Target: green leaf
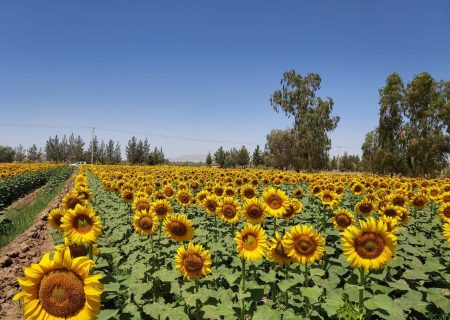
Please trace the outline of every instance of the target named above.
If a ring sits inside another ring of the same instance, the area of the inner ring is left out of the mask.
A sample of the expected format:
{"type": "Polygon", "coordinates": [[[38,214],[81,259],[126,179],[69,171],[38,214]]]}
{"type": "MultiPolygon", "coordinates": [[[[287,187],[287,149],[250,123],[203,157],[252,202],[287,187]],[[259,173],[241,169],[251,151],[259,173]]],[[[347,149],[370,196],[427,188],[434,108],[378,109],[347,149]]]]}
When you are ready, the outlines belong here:
{"type": "Polygon", "coordinates": [[[442,310],[447,314],[450,314],[450,300],[448,296],[449,294],[448,290],[441,288],[429,288],[428,290],[426,299],[442,310]]]}
{"type": "Polygon", "coordinates": [[[158,302],[153,302],[155,303],[148,303],[144,305],[143,309],[144,313],[150,316],[155,319],[158,319],[161,314],[163,310],[164,306],[163,304],[158,302]]]}
{"type": "Polygon", "coordinates": [[[409,291],[410,289],[410,288],[407,282],[403,279],[399,279],[399,280],[392,282],[390,282],[388,283],[390,287],[396,289],[400,290],[409,291]]]}
{"type": "Polygon", "coordinates": [[[395,301],[399,303],[403,310],[407,311],[411,309],[413,309],[417,310],[416,308],[420,305],[422,304],[427,305],[427,303],[422,301],[422,293],[417,291],[411,291],[413,290],[409,291],[404,295],[395,301]]]}
{"type": "Polygon", "coordinates": [[[366,300],[364,303],[365,307],[370,310],[380,310],[381,312],[377,314],[388,319],[405,319],[406,317],[400,305],[393,300],[386,294],[379,295],[375,295],[371,298],[366,300]],[[387,312],[389,316],[385,317],[385,312],[387,312]]]}
{"type": "Polygon", "coordinates": [[[252,318],[254,320],[265,320],[269,319],[274,320],[281,320],[281,316],[279,311],[272,309],[269,305],[265,304],[266,305],[258,306],[252,318]]]}
{"type": "Polygon", "coordinates": [[[116,319],[119,312],[119,310],[107,309],[102,309],[99,314],[97,319],[100,320],[116,319]]]}
{"type": "Polygon", "coordinates": [[[153,277],[157,278],[162,281],[165,282],[171,282],[180,277],[181,276],[180,272],[179,272],[175,270],[169,270],[164,268],[157,271],[153,274],[153,277]]]}
{"type": "Polygon", "coordinates": [[[311,303],[317,302],[322,293],[322,288],[318,287],[319,286],[315,286],[313,287],[302,287],[300,290],[303,296],[309,298],[311,303]]]}
{"type": "Polygon", "coordinates": [[[292,279],[286,279],[277,283],[278,288],[283,292],[285,292],[291,288],[299,284],[298,283],[296,280],[292,279]]]}
{"type": "Polygon", "coordinates": [[[189,316],[185,313],[184,309],[185,308],[180,306],[173,308],[166,306],[165,307],[161,315],[161,319],[178,320],[189,320],[189,316]]]}
{"type": "Polygon", "coordinates": [[[413,280],[427,280],[428,278],[428,276],[422,271],[415,269],[416,270],[407,269],[403,274],[403,278],[413,280]]]}
{"type": "Polygon", "coordinates": [[[335,316],[336,312],[343,303],[342,295],[339,292],[333,291],[329,293],[329,294],[326,298],[325,302],[321,306],[327,313],[327,315],[331,318],[334,314],[335,316]]]}

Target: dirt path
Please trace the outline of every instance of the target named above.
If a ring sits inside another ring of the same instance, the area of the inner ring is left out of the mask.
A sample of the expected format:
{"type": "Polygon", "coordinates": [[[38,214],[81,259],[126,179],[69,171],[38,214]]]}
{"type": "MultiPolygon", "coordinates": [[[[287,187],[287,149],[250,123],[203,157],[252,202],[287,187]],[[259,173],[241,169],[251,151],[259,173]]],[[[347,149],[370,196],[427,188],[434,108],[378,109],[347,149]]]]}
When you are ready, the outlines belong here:
{"type": "MultiPolygon", "coordinates": [[[[54,242],[49,232],[48,228],[47,215],[50,210],[58,206],[64,196],[73,187],[73,180],[71,177],[68,181],[61,192],[49,203],[47,207],[38,214],[34,223],[24,232],[9,244],[0,249],[0,319],[22,319],[17,303],[13,302],[12,298],[19,290],[19,286],[17,280],[18,276],[23,276],[23,269],[33,263],[38,263],[42,256],[47,252],[52,250],[54,246],[54,242]]],[[[30,200],[35,200],[31,196],[30,200]]]]}

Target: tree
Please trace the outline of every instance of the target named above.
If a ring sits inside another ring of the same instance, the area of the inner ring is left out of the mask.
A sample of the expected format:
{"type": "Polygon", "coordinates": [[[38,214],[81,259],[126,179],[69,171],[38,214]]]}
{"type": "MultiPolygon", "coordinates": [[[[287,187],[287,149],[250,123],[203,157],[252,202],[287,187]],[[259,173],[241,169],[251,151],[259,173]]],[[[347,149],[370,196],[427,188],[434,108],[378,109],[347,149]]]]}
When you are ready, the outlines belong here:
{"type": "Polygon", "coordinates": [[[206,162],[207,166],[211,166],[212,162],[212,157],[210,152],[209,151],[206,158],[206,162]]]}
{"type": "Polygon", "coordinates": [[[296,160],[295,167],[298,169],[305,169],[309,170],[325,168],[328,162],[328,153],[331,147],[331,141],[328,137],[328,133],[332,131],[336,128],[339,121],[339,117],[332,117],[333,100],[329,97],[325,99],[316,96],[316,91],[320,89],[321,79],[319,75],[315,73],[309,73],[304,77],[292,70],[284,73],[281,81],[282,89],[274,92],[270,100],[272,106],[276,112],[284,111],[287,116],[294,118],[293,131],[294,139],[293,150],[296,160]]]}
{"type": "Polygon", "coordinates": [[[266,154],[264,157],[264,162],[266,166],[282,169],[286,169],[294,164],[295,160],[293,153],[293,146],[295,142],[295,137],[291,129],[285,130],[272,130],[266,137],[267,140],[265,148],[266,148],[266,154]]]}
{"type": "Polygon", "coordinates": [[[76,162],[81,160],[84,159],[84,147],[85,143],[84,142],[80,136],[75,137],[73,133],[69,136],[68,143],[68,153],[67,157],[70,162],[76,162]]]}
{"type": "Polygon", "coordinates": [[[250,162],[250,155],[248,151],[245,146],[243,146],[238,150],[236,161],[239,166],[247,166],[250,162]]]}
{"type": "Polygon", "coordinates": [[[36,145],[37,144],[33,144],[27,151],[27,157],[29,161],[33,162],[37,162],[42,160],[42,156],[41,152],[36,145]]]}
{"type": "Polygon", "coordinates": [[[214,153],[214,160],[220,167],[224,167],[225,165],[226,158],[227,156],[222,146],[214,153]]]}
{"type": "Polygon", "coordinates": [[[137,143],[138,145],[137,139],[134,135],[128,142],[128,144],[126,147],[126,151],[127,161],[131,164],[135,164],[137,161],[137,143]]]}
{"type": "Polygon", "coordinates": [[[46,141],[45,150],[46,160],[48,161],[57,163],[61,161],[60,146],[59,147],[60,144],[58,135],[55,135],[55,138],[49,137],[50,138],[46,141]]]}
{"type": "Polygon", "coordinates": [[[1,146],[0,144],[0,162],[13,162],[15,154],[15,150],[12,147],[8,146],[1,146]]]}
{"type": "Polygon", "coordinates": [[[119,142],[116,142],[116,143],[114,151],[114,163],[117,164],[121,162],[122,160],[121,150],[121,146],[120,146],[119,142]]]}
{"type": "Polygon", "coordinates": [[[253,165],[256,167],[263,164],[263,161],[262,152],[260,149],[259,145],[257,145],[252,155],[252,159],[251,160],[253,165]]]}
{"type": "Polygon", "coordinates": [[[25,160],[26,156],[24,147],[20,144],[19,145],[15,150],[15,155],[14,160],[17,162],[23,162],[25,160]]]}

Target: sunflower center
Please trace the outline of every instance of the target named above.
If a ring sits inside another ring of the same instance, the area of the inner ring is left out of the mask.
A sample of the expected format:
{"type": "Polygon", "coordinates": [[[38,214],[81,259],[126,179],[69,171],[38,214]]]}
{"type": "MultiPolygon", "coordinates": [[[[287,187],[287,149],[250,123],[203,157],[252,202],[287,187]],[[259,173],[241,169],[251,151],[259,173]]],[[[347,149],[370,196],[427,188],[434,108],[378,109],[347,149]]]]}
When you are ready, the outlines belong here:
{"type": "Polygon", "coordinates": [[[165,206],[157,206],[155,209],[155,211],[158,216],[162,216],[166,214],[167,212],[167,210],[165,206]]]}
{"type": "Polygon", "coordinates": [[[243,245],[246,250],[254,250],[256,249],[258,244],[257,239],[254,234],[248,234],[243,237],[243,245]]]}
{"type": "Polygon", "coordinates": [[[337,223],[340,227],[347,227],[351,225],[351,221],[350,217],[349,217],[345,214],[339,214],[335,219],[337,223]]]}
{"type": "Polygon", "coordinates": [[[142,202],[138,204],[136,208],[137,211],[148,210],[149,210],[149,206],[148,203],[142,202]]]}
{"type": "Polygon", "coordinates": [[[386,211],[384,212],[386,216],[391,217],[395,217],[397,214],[396,210],[392,209],[386,209],[388,210],[384,210],[386,211]]]}
{"type": "Polygon", "coordinates": [[[56,224],[56,225],[60,226],[62,223],[61,218],[62,220],[63,215],[59,215],[55,216],[54,220],[56,224]]]}
{"type": "Polygon", "coordinates": [[[372,208],[373,208],[371,203],[362,203],[359,207],[361,213],[365,214],[369,214],[372,210],[372,208]]]}
{"type": "Polygon", "coordinates": [[[267,202],[270,208],[275,210],[280,208],[282,205],[282,199],[280,197],[276,195],[273,195],[269,197],[267,202]]]}
{"type": "Polygon", "coordinates": [[[203,264],[203,260],[197,255],[191,254],[185,258],[183,262],[185,269],[189,272],[199,272],[202,270],[203,264]]]}
{"type": "Polygon", "coordinates": [[[421,207],[425,205],[426,199],[425,201],[424,197],[420,196],[415,199],[413,204],[418,207],[421,207]]]}
{"type": "Polygon", "coordinates": [[[405,199],[401,197],[395,197],[393,200],[393,204],[397,206],[403,206],[405,202],[405,199]]]}
{"type": "Polygon", "coordinates": [[[208,201],[207,200],[206,206],[209,211],[214,212],[215,212],[215,211],[217,207],[217,203],[214,201],[210,201],[212,200],[208,201]]]}
{"type": "Polygon", "coordinates": [[[132,200],[133,196],[133,193],[128,191],[127,190],[124,194],[124,196],[123,196],[125,200],[132,200]]]}
{"type": "Polygon", "coordinates": [[[69,249],[72,257],[74,258],[78,257],[85,256],[88,254],[88,250],[87,250],[86,246],[82,245],[73,244],[69,246],[69,249]]]}
{"type": "Polygon", "coordinates": [[[255,196],[255,192],[251,189],[245,189],[243,193],[246,198],[250,198],[249,199],[254,197],[255,196]]]}
{"type": "Polygon", "coordinates": [[[373,232],[365,232],[358,236],[355,240],[355,249],[359,256],[366,259],[374,259],[381,255],[385,247],[385,243],[381,235],[373,232]]]}
{"type": "Polygon", "coordinates": [[[333,200],[332,196],[327,194],[327,195],[324,196],[323,199],[324,202],[331,202],[333,200]]]}
{"type": "Polygon", "coordinates": [[[436,197],[438,194],[438,190],[434,189],[433,188],[430,192],[430,195],[434,197],[436,197]]]}
{"type": "Polygon", "coordinates": [[[447,218],[450,218],[450,207],[446,207],[443,211],[443,215],[447,218]]]}
{"type": "Polygon", "coordinates": [[[182,223],[177,221],[173,221],[170,225],[170,232],[177,236],[182,236],[186,234],[187,230],[186,226],[182,223]]]}
{"type": "Polygon", "coordinates": [[[220,195],[221,197],[223,193],[223,189],[219,188],[218,188],[216,189],[215,190],[215,194],[220,197],[220,195]]]}
{"type": "Polygon", "coordinates": [[[354,192],[358,193],[362,191],[362,187],[358,185],[354,187],[354,192]]]}
{"type": "Polygon", "coordinates": [[[295,241],[294,246],[297,252],[302,255],[310,255],[314,253],[316,249],[316,243],[309,236],[305,235],[300,235],[295,241]]]}
{"type": "Polygon", "coordinates": [[[262,216],[263,212],[259,206],[253,205],[247,209],[247,211],[248,215],[252,218],[255,219],[260,218],[262,216]]]}
{"type": "Polygon", "coordinates": [[[75,226],[78,231],[82,233],[84,233],[89,232],[92,228],[92,224],[93,222],[91,218],[85,215],[79,215],[75,220],[75,226]]]}
{"type": "Polygon", "coordinates": [[[174,193],[172,189],[166,189],[165,192],[165,194],[167,197],[171,197],[173,194],[174,193]]]}
{"type": "Polygon", "coordinates": [[[144,230],[151,230],[153,226],[153,221],[150,217],[146,216],[144,216],[140,218],[139,223],[140,227],[144,230]]]}
{"type": "Polygon", "coordinates": [[[184,193],[179,196],[179,201],[184,204],[185,204],[189,203],[190,199],[190,198],[186,193],[185,195],[184,193]]]}
{"type": "Polygon", "coordinates": [[[68,209],[74,210],[73,209],[77,206],[75,205],[79,204],[81,205],[82,203],[81,199],[78,198],[78,197],[72,197],[68,199],[67,204],[68,209]]]}
{"type": "Polygon", "coordinates": [[[224,205],[222,209],[223,215],[227,218],[234,218],[236,215],[236,208],[232,205],[228,204],[224,204],[224,205]]]}
{"type": "Polygon", "coordinates": [[[282,216],[285,218],[289,218],[289,217],[293,216],[294,212],[294,209],[292,205],[289,205],[289,207],[287,207],[285,212],[282,216]]]}
{"type": "Polygon", "coordinates": [[[75,315],[84,308],[85,302],[84,285],[81,279],[72,272],[65,270],[60,270],[56,271],[52,271],[41,280],[39,288],[39,300],[41,303],[43,308],[52,316],[65,318],[66,317],[70,317],[75,315]]]}
{"type": "Polygon", "coordinates": [[[289,258],[285,251],[283,246],[280,240],[277,245],[275,249],[275,253],[279,256],[284,258],[287,259],[289,258]]]}

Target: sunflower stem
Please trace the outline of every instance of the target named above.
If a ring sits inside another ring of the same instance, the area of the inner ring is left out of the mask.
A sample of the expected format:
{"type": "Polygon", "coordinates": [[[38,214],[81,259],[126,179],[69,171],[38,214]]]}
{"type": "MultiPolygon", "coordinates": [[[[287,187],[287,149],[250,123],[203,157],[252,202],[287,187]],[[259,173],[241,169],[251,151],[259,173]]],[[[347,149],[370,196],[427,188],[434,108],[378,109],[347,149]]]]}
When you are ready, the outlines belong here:
{"type": "Polygon", "coordinates": [[[362,268],[359,269],[360,273],[359,284],[360,285],[359,292],[359,311],[360,315],[363,315],[364,307],[363,302],[364,304],[364,292],[365,280],[364,269],[362,268]]]}
{"type": "Polygon", "coordinates": [[[88,251],[89,259],[92,260],[93,260],[93,245],[91,242],[89,245],[88,251]]]}
{"type": "Polygon", "coordinates": [[[277,219],[278,218],[274,217],[274,228],[273,235],[275,236],[277,229],[277,219]]]}
{"type": "Polygon", "coordinates": [[[241,272],[242,270],[241,287],[240,297],[241,299],[241,315],[240,319],[243,320],[245,317],[245,300],[244,296],[245,292],[245,275],[246,277],[245,268],[245,264],[246,260],[243,258],[241,258],[242,265],[241,272]]]}
{"type": "MultiPolygon", "coordinates": [[[[304,279],[304,287],[308,287],[309,279],[309,266],[306,262],[305,266],[304,279]]],[[[305,305],[305,314],[307,318],[309,314],[309,299],[308,297],[304,297],[305,305]]]]}
{"type": "MultiPolygon", "coordinates": [[[[286,263],[284,271],[284,276],[286,280],[289,278],[289,267],[286,263]]],[[[289,289],[287,289],[285,293],[285,305],[287,309],[288,306],[288,293],[289,289]]]]}

